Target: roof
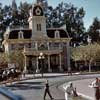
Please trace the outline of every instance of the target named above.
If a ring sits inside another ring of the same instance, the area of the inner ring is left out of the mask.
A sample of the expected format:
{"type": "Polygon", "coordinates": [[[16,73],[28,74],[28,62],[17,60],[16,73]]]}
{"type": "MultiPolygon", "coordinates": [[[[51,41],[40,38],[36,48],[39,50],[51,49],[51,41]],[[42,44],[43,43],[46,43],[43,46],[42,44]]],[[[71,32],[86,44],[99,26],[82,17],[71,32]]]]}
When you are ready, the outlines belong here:
{"type": "MultiPolygon", "coordinates": [[[[23,33],[23,38],[26,39],[30,39],[32,35],[32,30],[30,29],[21,29],[23,30],[17,29],[12,29],[14,30],[10,30],[8,39],[18,39],[18,34],[21,30],[23,33]]],[[[59,32],[60,39],[61,38],[68,38],[69,37],[67,32],[63,29],[55,28],[48,28],[47,31],[47,36],[50,38],[54,38],[55,36],[55,32],[59,32]]]]}
{"type": "MultiPolygon", "coordinates": [[[[21,31],[19,30],[11,30],[9,34],[9,39],[18,39],[18,33],[21,31]]],[[[32,30],[27,29],[29,30],[23,30],[25,29],[21,30],[23,32],[23,36],[26,40],[27,39],[31,38],[32,34],[32,30]]]]}
{"type": "Polygon", "coordinates": [[[55,32],[58,31],[59,33],[60,38],[68,38],[69,37],[67,32],[63,29],[57,28],[48,28],[47,31],[47,36],[51,38],[54,38],[55,36],[55,32]]]}

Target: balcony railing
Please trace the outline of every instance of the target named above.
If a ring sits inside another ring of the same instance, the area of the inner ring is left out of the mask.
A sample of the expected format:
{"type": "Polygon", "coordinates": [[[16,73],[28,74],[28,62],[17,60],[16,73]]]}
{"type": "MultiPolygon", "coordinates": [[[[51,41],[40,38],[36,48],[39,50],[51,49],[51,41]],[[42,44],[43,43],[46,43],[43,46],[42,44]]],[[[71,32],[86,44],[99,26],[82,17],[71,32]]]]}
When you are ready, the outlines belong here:
{"type": "Polygon", "coordinates": [[[25,51],[31,51],[44,50],[62,50],[62,47],[51,47],[47,48],[48,47],[44,48],[37,48],[39,49],[33,48],[25,48],[25,51]]]}
{"type": "Polygon", "coordinates": [[[56,47],[49,47],[49,50],[62,50],[62,47],[58,46],[54,46],[56,47]]]}

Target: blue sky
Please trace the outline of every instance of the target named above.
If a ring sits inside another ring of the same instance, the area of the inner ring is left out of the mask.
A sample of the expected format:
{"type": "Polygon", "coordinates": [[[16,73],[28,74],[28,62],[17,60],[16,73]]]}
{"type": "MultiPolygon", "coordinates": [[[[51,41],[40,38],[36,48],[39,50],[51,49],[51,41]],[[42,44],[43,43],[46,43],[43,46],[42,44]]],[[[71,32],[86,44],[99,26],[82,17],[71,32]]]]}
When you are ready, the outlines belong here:
{"type": "MultiPolygon", "coordinates": [[[[86,14],[84,18],[84,24],[87,30],[88,28],[91,24],[93,22],[93,18],[96,17],[98,17],[100,20],[100,0],[48,0],[48,4],[53,6],[54,7],[59,3],[63,1],[64,2],[70,3],[74,4],[74,6],[79,8],[82,7],[83,7],[86,12],[86,14]]],[[[0,0],[0,1],[3,5],[7,4],[5,5],[10,5],[12,1],[13,0],[0,0]]],[[[27,1],[28,3],[32,3],[36,0],[22,0],[23,1],[27,1]]],[[[16,0],[17,4],[18,2],[18,5],[21,0],[16,0]]]]}

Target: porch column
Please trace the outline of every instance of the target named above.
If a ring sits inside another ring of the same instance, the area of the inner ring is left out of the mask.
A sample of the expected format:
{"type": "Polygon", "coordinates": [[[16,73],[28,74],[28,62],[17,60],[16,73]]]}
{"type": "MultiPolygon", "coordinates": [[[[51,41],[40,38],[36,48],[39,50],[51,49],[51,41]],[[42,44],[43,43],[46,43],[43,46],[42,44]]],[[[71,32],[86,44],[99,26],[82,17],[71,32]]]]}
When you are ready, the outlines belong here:
{"type": "Polygon", "coordinates": [[[52,72],[51,68],[50,67],[50,55],[48,55],[48,72],[52,72]]]}
{"type": "Polygon", "coordinates": [[[35,49],[38,50],[38,42],[36,40],[35,45],[35,49]]]}
{"type": "Polygon", "coordinates": [[[8,51],[5,52],[8,54],[8,62],[10,65],[11,61],[11,56],[10,58],[11,54],[11,45],[8,45],[8,51]]]}
{"type": "Polygon", "coordinates": [[[27,57],[28,56],[24,55],[25,61],[24,71],[26,74],[27,70],[27,57]]]}
{"type": "Polygon", "coordinates": [[[66,47],[67,45],[67,64],[68,70],[71,70],[70,61],[70,48],[69,43],[68,41],[66,47]]]}
{"type": "Polygon", "coordinates": [[[47,42],[48,50],[50,50],[49,43],[50,42],[47,42]]]}
{"type": "Polygon", "coordinates": [[[59,57],[59,69],[61,73],[63,71],[62,64],[62,60],[61,56],[62,57],[60,52],[59,57]]]}
{"type": "Polygon", "coordinates": [[[36,73],[39,73],[39,66],[38,57],[36,57],[36,73]]]}

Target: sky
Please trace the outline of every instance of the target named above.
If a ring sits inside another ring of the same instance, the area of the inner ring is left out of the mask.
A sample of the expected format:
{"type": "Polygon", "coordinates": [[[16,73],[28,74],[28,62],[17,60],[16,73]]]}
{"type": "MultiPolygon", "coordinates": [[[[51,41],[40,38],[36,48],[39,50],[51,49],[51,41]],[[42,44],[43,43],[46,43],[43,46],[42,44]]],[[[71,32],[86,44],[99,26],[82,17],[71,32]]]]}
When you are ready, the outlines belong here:
{"type": "MultiPolygon", "coordinates": [[[[83,7],[85,11],[85,16],[83,20],[84,20],[84,25],[87,30],[92,23],[94,18],[97,17],[100,19],[100,0],[48,0],[48,5],[50,6],[53,5],[51,6],[56,7],[59,3],[63,1],[63,2],[68,3],[70,3],[74,5],[74,6],[78,8],[83,7]]],[[[0,4],[1,3],[4,5],[11,5],[12,1],[13,0],[0,0],[0,4]]],[[[24,1],[22,2],[26,1],[31,4],[37,0],[16,0],[16,1],[18,5],[20,1],[24,1]]]]}

